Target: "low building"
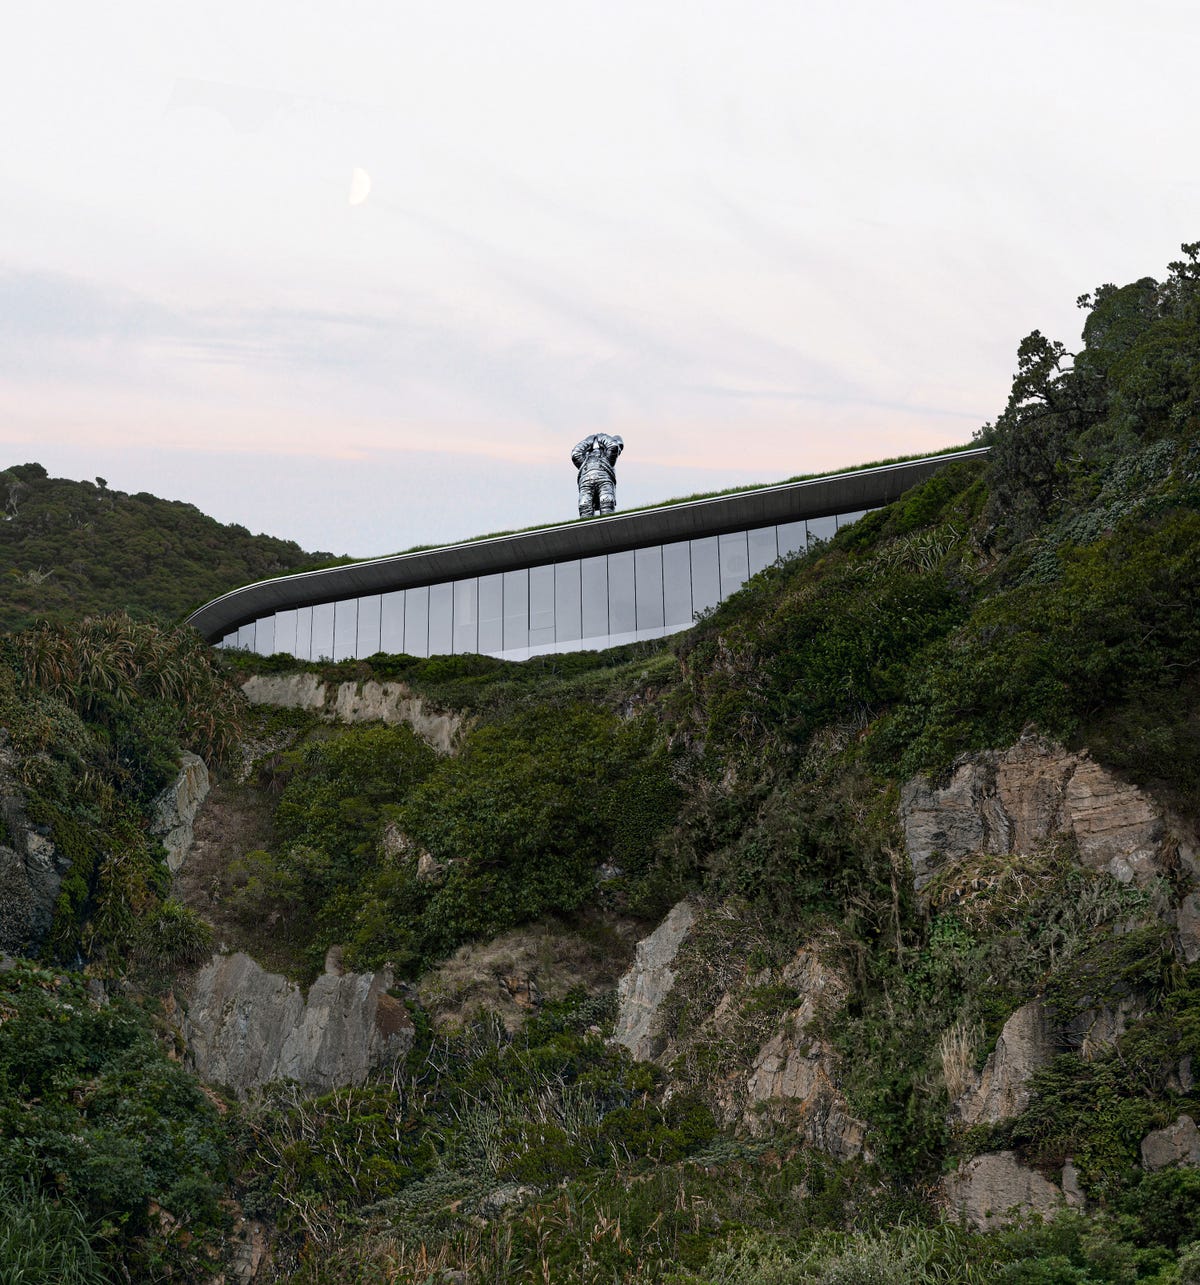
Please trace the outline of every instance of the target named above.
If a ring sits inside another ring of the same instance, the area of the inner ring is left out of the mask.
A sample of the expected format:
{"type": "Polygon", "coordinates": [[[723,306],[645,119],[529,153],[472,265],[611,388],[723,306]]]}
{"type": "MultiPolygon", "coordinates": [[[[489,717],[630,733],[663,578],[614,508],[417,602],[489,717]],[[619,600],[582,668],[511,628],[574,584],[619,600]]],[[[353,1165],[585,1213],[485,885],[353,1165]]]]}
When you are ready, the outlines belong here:
{"type": "Polygon", "coordinates": [[[775,560],[803,551],[875,508],[888,504],[947,464],[987,453],[980,448],[563,524],[558,526],[336,566],[249,584],[213,600],[192,614],[189,621],[209,642],[268,655],[282,651],[303,660],[364,658],[379,652],[429,655],[476,652],[518,661],[543,653],[605,648],[682,631],[775,560]]]}

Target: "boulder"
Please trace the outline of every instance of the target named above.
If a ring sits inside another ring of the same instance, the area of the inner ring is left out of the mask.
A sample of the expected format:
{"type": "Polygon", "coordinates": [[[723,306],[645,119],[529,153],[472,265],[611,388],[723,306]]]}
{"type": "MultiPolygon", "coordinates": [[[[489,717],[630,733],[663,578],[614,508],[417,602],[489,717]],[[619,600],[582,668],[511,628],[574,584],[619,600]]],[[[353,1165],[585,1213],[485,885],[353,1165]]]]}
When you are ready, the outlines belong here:
{"type": "Polygon", "coordinates": [[[955,762],[949,781],[939,786],[924,776],[915,777],[901,788],[900,815],[917,890],[923,889],[941,866],[974,853],[1006,854],[1031,852],[1062,834],[1074,838],[1083,865],[1142,886],[1166,870],[1170,853],[1181,846],[1170,839],[1163,815],[1148,796],[1091,760],[1087,752],[1073,753],[1040,735],[1026,734],[1011,749],[964,755],[955,762]]]}
{"type": "Polygon", "coordinates": [[[943,1180],[943,1200],[951,1216],[962,1217],[977,1230],[987,1230],[1031,1214],[1051,1217],[1064,1203],[1064,1192],[1037,1172],[1022,1165],[1011,1151],[980,1155],[964,1163],[958,1171],[943,1180]]]}
{"type": "Polygon", "coordinates": [[[299,987],[281,975],[268,973],[246,954],[215,955],[194,979],[184,1022],[184,1034],[190,1062],[202,1080],[227,1086],[240,1097],[274,1080],[290,1079],[315,1092],[363,1082],[371,1069],[401,1059],[412,1046],[413,1027],[404,1003],[387,993],[393,979],[389,969],[373,974],[341,973],[338,961],[312,985],[306,998],[299,987]]]}
{"type": "Polygon", "coordinates": [[[175,781],[161,792],[152,805],[151,833],[160,838],[167,853],[167,866],[173,874],[181,868],[194,841],[194,824],[197,812],[208,795],[210,784],[209,772],[202,759],[190,752],[183,752],[180,771],[175,781]]]}
{"type": "Polygon", "coordinates": [[[675,975],[672,966],[679,949],[695,922],[696,912],[691,903],[685,900],[674,906],[663,921],[652,933],[636,945],[634,964],[618,983],[618,1010],[611,1042],[624,1045],[638,1061],[651,1059],[664,1048],[665,1038],[656,1030],[659,1008],[675,983],[675,975]]]}
{"type": "Polygon", "coordinates": [[[1024,1005],[1011,1015],[1003,1027],[994,1050],[974,1084],[954,1102],[953,1109],[965,1125],[995,1124],[1019,1115],[1030,1102],[1029,1083],[1034,1073],[1049,1063],[1057,1051],[1054,1033],[1042,1005],[1036,1000],[1024,1005]]]}
{"type": "Polygon", "coordinates": [[[1171,1125],[1146,1135],[1141,1144],[1142,1165],[1148,1170],[1155,1171],[1176,1165],[1200,1165],[1200,1133],[1193,1118],[1183,1113],[1171,1125]]]}

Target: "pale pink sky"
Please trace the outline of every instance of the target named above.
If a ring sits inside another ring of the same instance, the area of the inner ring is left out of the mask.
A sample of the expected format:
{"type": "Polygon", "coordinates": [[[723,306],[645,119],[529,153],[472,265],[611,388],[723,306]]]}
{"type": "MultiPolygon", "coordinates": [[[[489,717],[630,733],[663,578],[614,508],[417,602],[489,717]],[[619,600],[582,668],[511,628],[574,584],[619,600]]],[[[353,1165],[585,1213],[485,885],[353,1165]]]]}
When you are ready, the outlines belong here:
{"type": "Polygon", "coordinates": [[[1191,161],[1200,97],[1193,65],[1200,15],[1191,0],[962,0],[753,3],[353,3],[126,0],[116,7],[66,0],[9,14],[0,59],[0,329],[0,466],[37,459],[54,473],[191,501],[216,516],[319,548],[364,555],[573,515],[572,444],[597,428],[622,434],[621,505],[961,443],[1003,407],[1019,338],[1035,326],[1070,343],[1079,335],[1074,297],[1104,281],[1160,274],[1183,240],[1200,238],[1200,176],[1191,161]]]}

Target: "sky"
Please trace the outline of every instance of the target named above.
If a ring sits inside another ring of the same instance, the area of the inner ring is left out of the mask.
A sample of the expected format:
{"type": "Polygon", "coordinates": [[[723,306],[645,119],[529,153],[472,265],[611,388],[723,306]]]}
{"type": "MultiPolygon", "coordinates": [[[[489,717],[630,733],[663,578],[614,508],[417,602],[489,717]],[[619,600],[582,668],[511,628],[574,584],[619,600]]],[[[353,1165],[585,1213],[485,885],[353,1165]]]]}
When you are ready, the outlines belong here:
{"type": "Polygon", "coordinates": [[[260,1],[48,0],[7,12],[0,71],[0,466],[37,460],[55,474],[191,502],[221,520],[296,540],[307,549],[366,556],[574,516],[573,444],[594,431],[621,434],[618,507],[961,444],[1004,408],[1019,339],[1035,327],[1073,347],[1083,318],[1073,301],[1099,284],[1162,275],[1182,242],[1200,239],[1200,168],[1194,165],[1200,8],[1193,0],[725,0],[622,0],[260,1]]]}

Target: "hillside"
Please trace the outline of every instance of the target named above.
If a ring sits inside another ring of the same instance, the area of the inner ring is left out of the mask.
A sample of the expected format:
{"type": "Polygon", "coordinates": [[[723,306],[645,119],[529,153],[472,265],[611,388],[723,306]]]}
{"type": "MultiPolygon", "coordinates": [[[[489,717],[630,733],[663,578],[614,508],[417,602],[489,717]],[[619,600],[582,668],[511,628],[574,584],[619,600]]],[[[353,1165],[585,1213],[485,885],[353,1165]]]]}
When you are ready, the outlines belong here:
{"type": "Polygon", "coordinates": [[[180,619],[196,607],[236,585],[332,560],[330,553],[306,553],[293,542],[252,534],[236,524],[220,524],[189,504],[164,500],[146,493],[130,495],[101,484],[49,477],[42,466],[31,462],[0,471],[0,500],[4,518],[0,525],[0,630],[24,628],[38,619],[68,620],[105,612],[126,612],[138,618],[169,623],[180,619]]]}
{"type": "Polygon", "coordinates": [[[511,664],[481,657],[380,657],[337,665],[211,653],[186,633],[120,617],[13,633],[0,657],[0,945],[13,956],[0,968],[0,1268],[35,1255],[49,1279],[346,1282],[666,1282],[672,1285],[1200,1282],[1200,343],[1200,243],[1158,280],[1103,287],[1084,299],[1083,345],[1075,355],[1036,332],[1022,342],[1009,405],[981,432],[991,456],[954,466],[810,552],[771,566],[687,633],[667,642],[511,664]]]}

